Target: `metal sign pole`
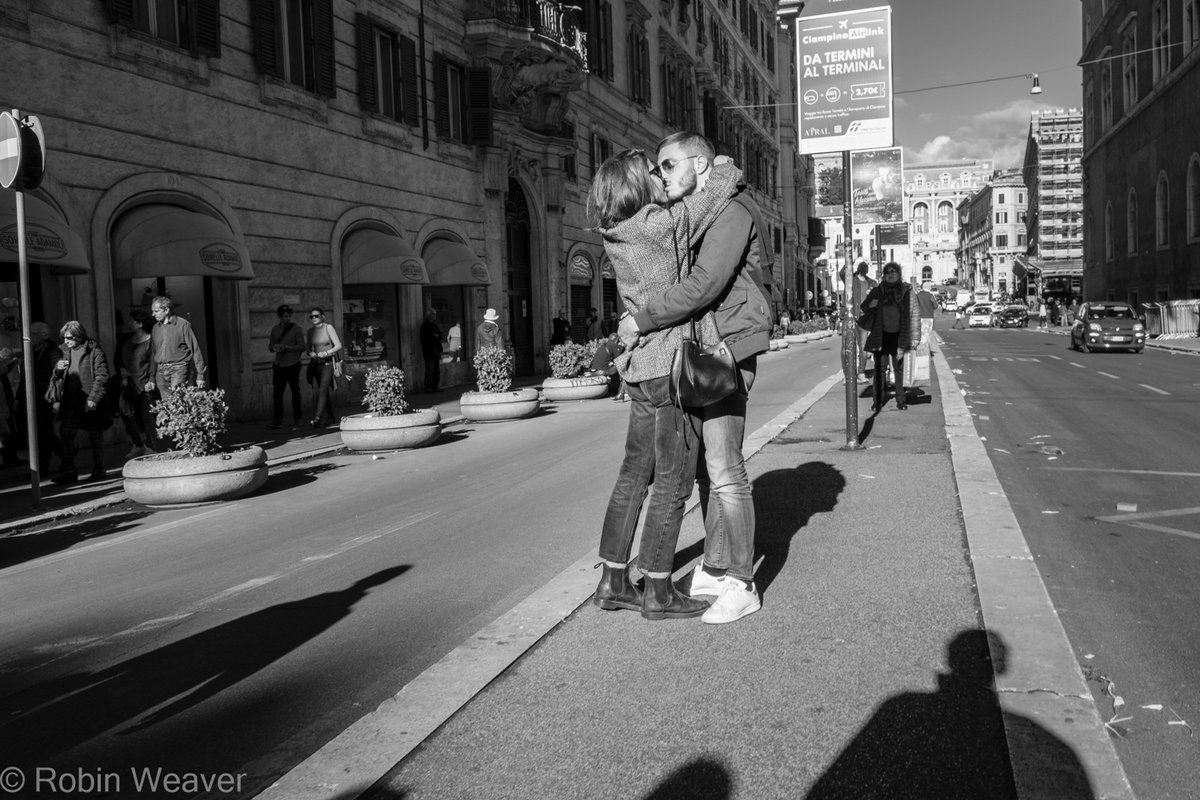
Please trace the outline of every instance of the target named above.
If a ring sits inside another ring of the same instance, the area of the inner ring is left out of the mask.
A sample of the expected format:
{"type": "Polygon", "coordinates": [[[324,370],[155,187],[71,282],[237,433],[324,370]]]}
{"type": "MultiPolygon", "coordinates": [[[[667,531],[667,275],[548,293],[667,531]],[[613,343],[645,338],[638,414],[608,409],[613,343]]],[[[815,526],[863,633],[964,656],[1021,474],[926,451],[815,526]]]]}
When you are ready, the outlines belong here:
{"type": "Polygon", "coordinates": [[[36,384],[30,325],[31,307],[26,239],[23,191],[17,190],[16,195],[16,205],[19,269],[19,283],[24,370],[23,383],[26,405],[26,425],[31,486],[31,502],[34,509],[41,509],[40,484],[40,458],[37,425],[36,384]]]}
{"type": "Polygon", "coordinates": [[[843,191],[844,211],[843,215],[845,255],[842,271],[843,285],[843,297],[841,318],[842,356],[846,411],[846,443],[842,450],[858,450],[863,448],[858,439],[858,395],[857,382],[859,371],[859,335],[856,323],[857,315],[853,300],[853,236],[851,203],[852,189],[850,170],[850,151],[843,151],[843,191]]]}

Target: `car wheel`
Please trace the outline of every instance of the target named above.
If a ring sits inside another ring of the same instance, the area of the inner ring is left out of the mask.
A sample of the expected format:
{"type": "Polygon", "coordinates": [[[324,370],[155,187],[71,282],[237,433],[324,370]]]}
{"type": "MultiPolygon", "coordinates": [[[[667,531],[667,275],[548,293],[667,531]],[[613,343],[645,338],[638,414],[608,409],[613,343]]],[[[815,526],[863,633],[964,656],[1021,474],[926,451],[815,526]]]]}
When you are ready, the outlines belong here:
{"type": "Polygon", "coordinates": [[[1081,339],[1079,347],[1080,352],[1087,353],[1092,352],[1088,345],[1083,341],[1081,339]]]}

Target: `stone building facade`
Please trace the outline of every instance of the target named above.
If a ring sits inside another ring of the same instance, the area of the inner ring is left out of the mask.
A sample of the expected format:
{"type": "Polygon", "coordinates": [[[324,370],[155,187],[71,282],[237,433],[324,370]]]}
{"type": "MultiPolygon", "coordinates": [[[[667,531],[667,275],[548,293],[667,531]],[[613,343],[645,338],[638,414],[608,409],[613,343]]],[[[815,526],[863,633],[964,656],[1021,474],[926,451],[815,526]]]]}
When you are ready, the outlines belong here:
{"type": "MultiPolygon", "coordinates": [[[[790,93],[792,49],[768,4],[741,0],[586,0],[578,6],[548,0],[449,0],[445,3],[375,0],[179,0],[0,0],[0,105],[39,116],[47,137],[48,174],[41,188],[26,194],[38,249],[32,250],[34,315],[54,326],[77,318],[112,352],[120,316],[168,293],[201,336],[215,384],[227,390],[235,418],[262,418],[269,410],[271,373],[267,339],[278,304],[289,303],[306,324],[308,308],[324,308],[344,339],[351,375],[382,361],[400,365],[411,379],[424,371],[417,333],[425,312],[433,309],[444,334],[459,325],[463,351],[443,355],[443,383],[470,383],[475,329],[487,308],[497,308],[520,375],[544,372],[552,317],[567,310],[581,340],[590,308],[610,323],[620,310],[612,274],[585,210],[591,176],[602,159],[628,146],[649,147],[672,129],[698,127],[745,168],[780,263],[778,283],[792,285],[807,243],[806,168],[783,137],[778,104],[790,93]]],[[[15,245],[11,192],[0,193],[0,294],[16,296],[15,245]]]]}
{"type": "Polygon", "coordinates": [[[1027,248],[1027,191],[1019,169],[995,174],[989,182],[960,204],[958,209],[959,229],[958,261],[959,283],[989,297],[1011,297],[1017,289],[1013,272],[1017,257],[1024,255],[1027,248]]]}
{"type": "Polygon", "coordinates": [[[906,215],[914,277],[919,281],[931,280],[936,284],[954,283],[960,279],[958,259],[958,206],[990,181],[994,163],[989,159],[962,159],[909,165],[904,170],[906,215]]]}
{"type": "Polygon", "coordinates": [[[1116,299],[1134,303],[1200,298],[1200,148],[1195,135],[1195,122],[1200,116],[1200,4],[1195,0],[1083,0],[1083,68],[1084,299],[1116,299]]]}

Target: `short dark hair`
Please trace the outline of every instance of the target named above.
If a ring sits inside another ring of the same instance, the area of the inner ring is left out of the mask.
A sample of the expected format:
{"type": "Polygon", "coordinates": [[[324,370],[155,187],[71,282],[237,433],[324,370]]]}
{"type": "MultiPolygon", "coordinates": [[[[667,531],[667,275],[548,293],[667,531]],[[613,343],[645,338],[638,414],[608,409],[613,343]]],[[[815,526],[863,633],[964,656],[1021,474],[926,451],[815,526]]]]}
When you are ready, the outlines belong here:
{"type": "Polygon", "coordinates": [[[704,155],[710,162],[716,157],[716,150],[708,138],[695,131],[684,130],[672,134],[662,139],[655,148],[657,153],[665,147],[675,145],[682,146],[687,149],[695,150],[697,155],[704,155]]]}
{"type": "Polygon", "coordinates": [[[280,317],[286,313],[289,314],[293,313],[293,310],[290,305],[283,304],[277,307],[277,316],[281,316],[280,317]]]}

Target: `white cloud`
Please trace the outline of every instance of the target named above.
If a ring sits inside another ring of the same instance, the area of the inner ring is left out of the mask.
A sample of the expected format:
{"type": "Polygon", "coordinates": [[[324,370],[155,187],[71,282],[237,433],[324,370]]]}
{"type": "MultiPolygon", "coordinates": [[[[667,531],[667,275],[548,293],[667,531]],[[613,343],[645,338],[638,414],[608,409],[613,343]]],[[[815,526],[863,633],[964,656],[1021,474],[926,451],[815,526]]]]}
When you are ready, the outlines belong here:
{"type": "MultiPolygon", "coordinates": [[[[1032,111],[1051,107],[1026,98],[1012,102],[1001,108],[975,115],[965,122],[960,122],[947,133],[936,135],[919,147],[906,148],[905,159],[907,164],[927,163],[932,161],[966,159],[992,159],[996,169],[1013,169],[1022,165],[1032,111]]],[[[949,128],[955,121],[947,116],[944,125],[949,128]]]]}

